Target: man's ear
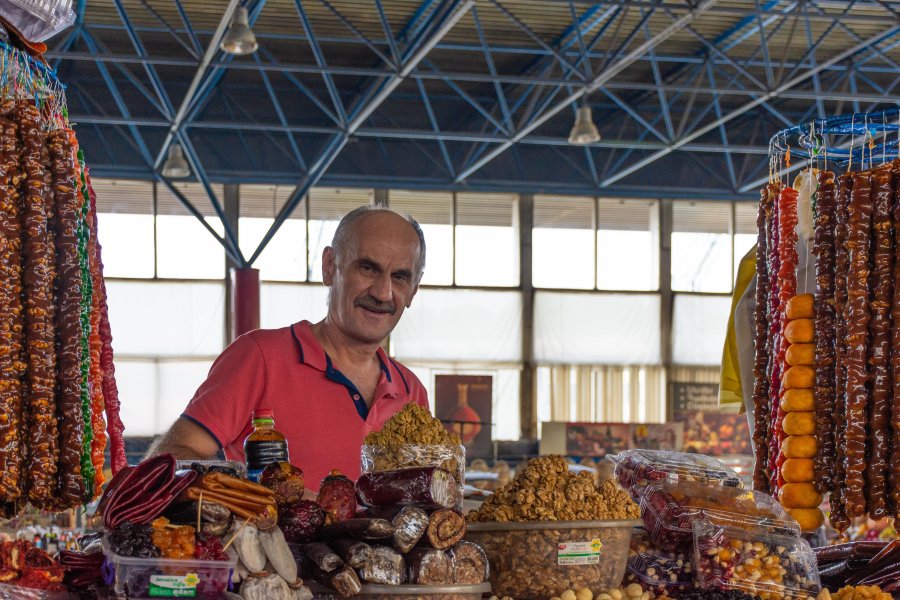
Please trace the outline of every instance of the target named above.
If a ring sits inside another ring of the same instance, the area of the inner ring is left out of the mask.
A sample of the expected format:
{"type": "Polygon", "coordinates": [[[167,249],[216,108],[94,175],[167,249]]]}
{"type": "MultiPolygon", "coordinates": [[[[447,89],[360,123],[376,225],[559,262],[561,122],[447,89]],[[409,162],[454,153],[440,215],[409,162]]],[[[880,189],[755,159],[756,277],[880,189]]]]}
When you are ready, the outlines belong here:
{"type": "Polygon", "coordinates": [[[323,283],[327,286],[331,286],[333,282],[336,269],[336,259],[334,249],[329,246],[324,249],[322,257],[322,263],[323,283]]]}

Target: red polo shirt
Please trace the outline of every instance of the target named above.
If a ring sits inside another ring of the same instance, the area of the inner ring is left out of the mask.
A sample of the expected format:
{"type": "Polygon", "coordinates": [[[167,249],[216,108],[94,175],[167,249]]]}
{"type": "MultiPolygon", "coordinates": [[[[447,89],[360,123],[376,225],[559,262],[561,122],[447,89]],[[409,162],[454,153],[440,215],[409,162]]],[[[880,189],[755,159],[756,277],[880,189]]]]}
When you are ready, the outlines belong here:
{"type": "Polygon", "coordinates": [[[411,401],[428,408],[427,392],[416,376],[407,368],[388,357],[380,347],[377,352],[383,368],[371,408],[367,408],[355,385],[333,366],[330,359],[313,333],[309,321],[303,321],[288,327],[270,330],[257,330],[240,336],[216,359],[205,382],[200,386],[182,416],[201,426],[213,436],[230,460],[244,461],[243,442],[252,429],[250,422],[251,412],[259,408],[271,408],[274,412],[276,429],[287,437],[291,463],[304,470],[307,487],[317,491],[322,479],[333,469],[338,469],[354,480],[360,475],[360,451],[365,434],[380,429],[384,422],[411,401]]]}

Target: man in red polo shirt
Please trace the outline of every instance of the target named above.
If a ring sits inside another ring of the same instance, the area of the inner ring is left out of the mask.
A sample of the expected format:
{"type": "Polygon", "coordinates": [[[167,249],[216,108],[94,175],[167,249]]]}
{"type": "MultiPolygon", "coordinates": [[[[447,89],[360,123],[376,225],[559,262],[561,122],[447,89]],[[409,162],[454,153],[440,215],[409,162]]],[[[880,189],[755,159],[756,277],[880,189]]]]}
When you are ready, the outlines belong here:
{"type": "Polygon", "coordinates": [[[426,389],[411,371],[386,355],[381,346],[415,296],[424,267],[425,243],[421,229],[413,219],[380,207],[364,206],[346,215],[337,228],[332,244],[323,253],[323,282],[330,288],[327,317],[314,325],[305,320],[281,329],[252,331],[238,338],[216,359],[207,378],[180,417],[152,452],[168,452],[183,459],[212,458],[221,447],[229,460],[244,460],[242,443],[251,430],[250,413],[259,408],[273,409],[277,429],[287,437],[291,462],[303,470],[309,487],[315,491],[329,470],[338,469],[355,480],[360,471],[360,448],[367,433],[375,430],[410,401],[428,407],[426,389]]]}

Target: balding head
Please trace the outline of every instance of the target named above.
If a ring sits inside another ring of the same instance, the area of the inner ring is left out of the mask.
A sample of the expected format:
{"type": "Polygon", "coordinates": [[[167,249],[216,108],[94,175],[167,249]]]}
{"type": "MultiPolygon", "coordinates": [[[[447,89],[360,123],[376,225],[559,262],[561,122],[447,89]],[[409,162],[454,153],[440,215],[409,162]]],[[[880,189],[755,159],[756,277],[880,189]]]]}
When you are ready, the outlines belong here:
{"type": "Polygon", "coordinates": [[[423,232],[418,222],[405,212],[398,211],[382,205],[363,205],[346,214],[340,222],[334,234],[331,245],[335,253],[340,256],[354,234],[353,230],[364,220],[376,217],[381,225],[396,223],[402,220],[410,227],[417,236],[419,246],[415,277],[416,284],[420,281],[424,271],[426,255],[426,246],[423,232]]]}

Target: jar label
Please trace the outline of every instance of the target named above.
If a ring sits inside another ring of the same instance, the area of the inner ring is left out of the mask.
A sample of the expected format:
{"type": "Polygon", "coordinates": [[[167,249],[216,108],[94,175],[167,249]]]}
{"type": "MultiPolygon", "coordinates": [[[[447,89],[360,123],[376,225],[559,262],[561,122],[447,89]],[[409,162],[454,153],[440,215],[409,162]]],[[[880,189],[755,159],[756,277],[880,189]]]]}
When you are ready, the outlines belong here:
{"type": "Polygon", "coordinates": [[[600,560],[600,554],[602,547],[602,542],[598,539],[594,539],[588,542],[562,542],[558,544],[557,562],[559,566],[571,566],[599,564],[600,560]]]}
{"type": "Polygon", "coordinates": [[[183,576],[165,575],[151,575],[148,592],[149,597],[163,597],[194,598],[197,594],[197,586],[199,582],[199,578],[197,574],[193,573],[189,573],[183,576]]]}

